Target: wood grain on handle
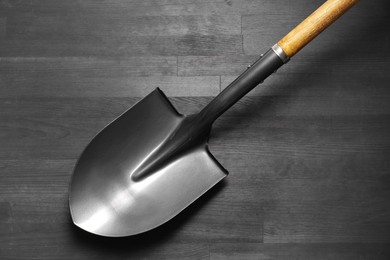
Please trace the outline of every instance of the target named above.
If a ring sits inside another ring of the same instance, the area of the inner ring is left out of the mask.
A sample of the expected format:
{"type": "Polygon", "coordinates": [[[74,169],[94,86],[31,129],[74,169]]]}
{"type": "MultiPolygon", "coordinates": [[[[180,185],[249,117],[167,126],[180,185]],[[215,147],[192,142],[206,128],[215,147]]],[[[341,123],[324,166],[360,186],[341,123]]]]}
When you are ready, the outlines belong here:
{"type": "Polygon", "coordinates": [[[342,15],[351,7],[359,1],[357,0],[328,0],[308,17],[297,26],[278,42],[278,44],[283,50],[289,58],[293,57],[295,54],[324,30],[342,15]]]}

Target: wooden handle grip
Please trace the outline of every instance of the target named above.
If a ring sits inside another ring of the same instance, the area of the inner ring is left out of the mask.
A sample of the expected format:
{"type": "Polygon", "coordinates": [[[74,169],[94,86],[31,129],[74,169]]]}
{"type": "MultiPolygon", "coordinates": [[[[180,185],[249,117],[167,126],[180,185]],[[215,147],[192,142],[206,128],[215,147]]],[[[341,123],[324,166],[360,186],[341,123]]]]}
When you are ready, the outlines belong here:
{"type": "Polygon", "coordinates": [[[308,17],[284,37],[278,42],[278,44],[289,58],[293,57],[295,54],[324,30],[342,15],[351,7],[359,1],[357,0],[328,0],[308,17]]]}

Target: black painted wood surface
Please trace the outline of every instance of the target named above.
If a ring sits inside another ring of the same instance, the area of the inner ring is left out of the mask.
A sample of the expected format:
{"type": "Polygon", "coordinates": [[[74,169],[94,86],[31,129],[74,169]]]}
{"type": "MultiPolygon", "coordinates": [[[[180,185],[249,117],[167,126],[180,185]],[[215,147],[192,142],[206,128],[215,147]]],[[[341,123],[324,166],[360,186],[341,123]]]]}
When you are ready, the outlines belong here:
{"type": "Polygon", "coordinates": [[[257,0],[195,0],[79,1],[42,0],[20,1],[0,0],[0,259],[390,259],[390,43],[389,32],[390,4],[387,0],[362,1],[286,65],[218,119],[212,131],[210,147],[217,158],[230,172],[229,177],[177,217],[159,228],[139,236],[120,239],[107,239],[86,234],[71,223],[67,201],[68,185],[74,165],[83,148],[100,129],[157,86],[164,90],[180,112],[187,114],[199,111],[263,52],[270,47],[322,2],[318,0],[257,0]]]}

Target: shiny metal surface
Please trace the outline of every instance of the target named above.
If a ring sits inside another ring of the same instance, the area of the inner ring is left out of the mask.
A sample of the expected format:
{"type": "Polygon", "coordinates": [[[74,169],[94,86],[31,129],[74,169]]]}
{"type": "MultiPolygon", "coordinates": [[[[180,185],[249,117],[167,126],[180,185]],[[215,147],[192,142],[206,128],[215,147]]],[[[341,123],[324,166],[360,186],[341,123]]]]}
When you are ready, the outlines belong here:
{"type": "Polygon", "coordinates": [[[164,163],[153,168],[146,174],[142,173],[142,178],[134,178],[138,169],[162,150],[173,136],[181,135],[189,129],[186,125],[190,120],[176,111],[162,92],[158,88],[127,111],[101,131],[84,150],[75,167],[71,182],[69,196],[70,211],[74,223],[81,228],[89,232],[100,235],[113,237],[134,235],[151,229],[164,223],[176,215],[209,189],[225,177],[227,173],[209,152],[207,146],[208,131],[195,141],[190,148],[175,150],[175,155],[165,159],[164,163]]]}
{"type": "Polygon", "coordinates": [[[290,59],[281,47],[277,44],[276,44],[272,46],[272,50],[274,51],[276,55],[278,55],[280,59],[281,59],[284,64],[286,64],[290,59]]]}

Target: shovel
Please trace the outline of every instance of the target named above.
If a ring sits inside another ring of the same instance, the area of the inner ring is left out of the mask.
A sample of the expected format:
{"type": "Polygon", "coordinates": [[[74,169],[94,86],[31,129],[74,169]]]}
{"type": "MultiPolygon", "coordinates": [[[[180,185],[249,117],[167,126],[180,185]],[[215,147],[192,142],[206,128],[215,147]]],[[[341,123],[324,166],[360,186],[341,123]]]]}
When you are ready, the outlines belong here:
{"type": "Polygon", "coordinates": [[[228,172],[213,156],[208,149],[208,139],[213,122],[241,98],[284,64],[302,48],[357,2],[357,0],[328,0],[306,19],[271,48],[197,114],[185,116],[179,113],[160,89],[155,90],[124,113],[98,133],[85,149],[76,164],[70,185],[69,198],[70,211],[74,224],[88,232],[103,236],[115,237],[135,235],[152,229],[168,221],[220,181],[227,176],[228,172]]]}

